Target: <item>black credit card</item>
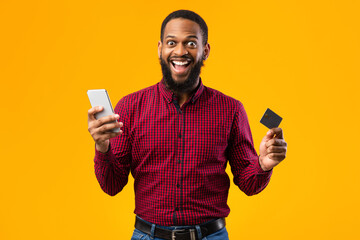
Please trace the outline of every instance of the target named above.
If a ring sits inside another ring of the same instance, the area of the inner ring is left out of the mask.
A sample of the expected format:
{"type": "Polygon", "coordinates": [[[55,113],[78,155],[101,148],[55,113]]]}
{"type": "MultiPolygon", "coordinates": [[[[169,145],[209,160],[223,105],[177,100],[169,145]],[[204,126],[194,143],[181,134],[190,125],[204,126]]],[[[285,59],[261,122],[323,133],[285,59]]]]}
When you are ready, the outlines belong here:
{"type": "Polygon", "coordinates": [[[282,120],[282,118],[274,112],[268,108],[265,112],[263,116],[260,121],[260,123],[261,123],[270,129],[273,128],[277,128],[281,122],[282,120]]]}

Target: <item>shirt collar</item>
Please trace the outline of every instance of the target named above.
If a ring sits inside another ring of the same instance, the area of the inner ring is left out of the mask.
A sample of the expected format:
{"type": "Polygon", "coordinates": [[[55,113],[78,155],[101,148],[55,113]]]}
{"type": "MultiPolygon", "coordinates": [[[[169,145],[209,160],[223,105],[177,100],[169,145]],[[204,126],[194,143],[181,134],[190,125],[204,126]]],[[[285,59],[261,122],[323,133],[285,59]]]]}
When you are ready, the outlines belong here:
{"type": "MultiPolygon", "coordinates": [[[[166,87],[165,83],[165,79],[164,81],[163,77],[159,84],[160,85],[160,89],[159,87],[161,93],[165,98],[168,103],[171,103],[175,97],[174,93],[166,87]]],[[[199,85],[197,89],[193,95],[191,96],[190,101],[193,103],[199,98],[204,90],[204,86],[200,77],[199,80],[199,85]]]]}

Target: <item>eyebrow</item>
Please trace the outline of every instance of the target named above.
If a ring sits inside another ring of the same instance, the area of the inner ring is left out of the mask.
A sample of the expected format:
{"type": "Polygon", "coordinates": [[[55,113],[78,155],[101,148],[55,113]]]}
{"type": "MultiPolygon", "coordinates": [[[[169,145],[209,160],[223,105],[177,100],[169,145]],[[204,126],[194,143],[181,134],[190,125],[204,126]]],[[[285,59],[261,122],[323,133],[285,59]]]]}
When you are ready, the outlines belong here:
{"type": "MultiPolygon", "coordinates": [[[[198,39],[199,38],[195,35],[190,35],[185,38],[194,38],[198,39]]],[[[175,38],[175,36],[173,35],[167,35],[166,38],[175,38]]]]}

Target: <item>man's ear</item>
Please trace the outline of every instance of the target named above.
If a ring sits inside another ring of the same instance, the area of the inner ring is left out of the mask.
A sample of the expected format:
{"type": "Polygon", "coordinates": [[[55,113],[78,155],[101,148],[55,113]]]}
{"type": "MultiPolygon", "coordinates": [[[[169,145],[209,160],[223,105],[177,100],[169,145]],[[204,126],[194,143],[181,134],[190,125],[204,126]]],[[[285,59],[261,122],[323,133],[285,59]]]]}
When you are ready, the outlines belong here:
{"type": "Polygon", "coordinates": [[[204,58],[203,56],[204,59],[202,60],[206,60],[209,56],[210,52],[210,44],[208,43],[206,43],[204,47],[204,58]]]}
{"type": "Polygon", "coordinates": [[[158,56],[160,60],[162,46],[162,42],[160,40],[158,43],[158,56]]]}

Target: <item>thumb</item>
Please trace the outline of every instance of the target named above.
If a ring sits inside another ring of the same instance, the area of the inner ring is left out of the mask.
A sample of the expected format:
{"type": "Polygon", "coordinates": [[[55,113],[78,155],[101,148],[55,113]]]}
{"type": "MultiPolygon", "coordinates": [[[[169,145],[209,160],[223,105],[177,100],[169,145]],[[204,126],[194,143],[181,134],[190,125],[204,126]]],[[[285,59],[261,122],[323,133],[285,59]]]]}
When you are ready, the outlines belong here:
{"type": "Polygon", "coordinates": [[[266,134],[263,139],[264,142],[265,140],[265,142],[272,139],[273,138],[275,134],[274,131],[273,132],[271,128],[266,134]]]}

